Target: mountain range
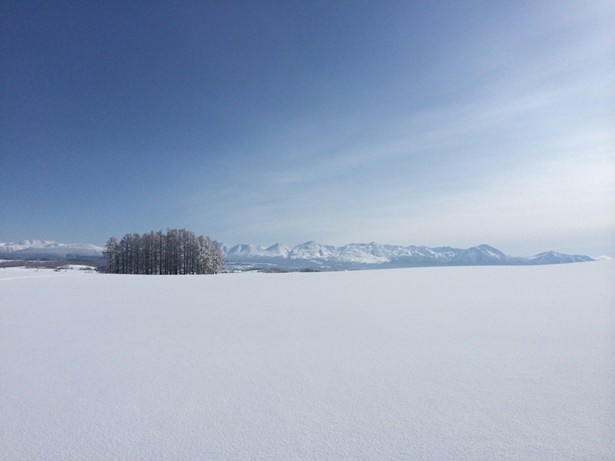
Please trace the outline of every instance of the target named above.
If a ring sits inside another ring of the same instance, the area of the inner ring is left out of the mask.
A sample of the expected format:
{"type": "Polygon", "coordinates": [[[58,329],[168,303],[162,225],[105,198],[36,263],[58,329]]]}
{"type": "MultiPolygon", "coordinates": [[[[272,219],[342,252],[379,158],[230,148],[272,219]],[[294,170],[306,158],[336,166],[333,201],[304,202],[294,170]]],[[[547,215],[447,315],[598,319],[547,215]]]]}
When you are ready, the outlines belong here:
{"type": "MultiPolygon", "coordinates": [[[[594,261],[591,257],[583,255],[569,255],[551,251],[540,253],[530,258],[509,256],[497,249],[485,244],[465,249],[446,247],[406,246],[380,244],[375,242],[350,244],[342,246],[324,245],[310,241],[291,247],[279,243],[268,247],[245,244],[230,246],[222,244],[221,248],[227,260],[227,265],[230,270],[258,269],[263,270],[332,270],[434,266],[497,265],[530,265],[553,264],[594,261]]],[[[38,240],[25,240],[18,243],[0,243],[0,259],[23,260],[82,260],[102,264],[103,247],[90,244],[65,244],[52,241],[38,240]]]]}
{"type": "Polygon", "coordinates": [[[82,244],[78,243],[70,244],[59,243],[54,241],[40,240],[24,240],[18,243],[0,243],[0,259],[21,260],[80,260],[96,262],[102,262],[102,253],[105,248],[91,244],[82,244]]]}
{"type": "Polygon", "coordinates": [[[230,247],[222,245],[229,267],[243,268],[250,266],[257,268],[275,267],[293,269],[338,269],[391,268],[429,266],[494,265],[529,265],[554,264],[593,261],[591,257],[583,255],[569,255],[551,251],[540,253],[530,258],[510,256],[497,249],[485,244],[465,249],[446,247],[406,246],[380,244],[375,242],[352,244],[336,247],[310,241],[299,245],[291,247],[280,244],[276,244],[269,247],[241,244],[230,247]]]}

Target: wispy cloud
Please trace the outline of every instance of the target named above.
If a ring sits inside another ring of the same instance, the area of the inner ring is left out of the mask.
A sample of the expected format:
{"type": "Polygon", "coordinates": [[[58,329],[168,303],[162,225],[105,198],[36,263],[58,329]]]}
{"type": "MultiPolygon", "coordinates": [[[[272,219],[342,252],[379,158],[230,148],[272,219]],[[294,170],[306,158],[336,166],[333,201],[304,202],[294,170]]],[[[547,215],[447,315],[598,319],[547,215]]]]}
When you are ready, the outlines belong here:
{"type": "Polygon", "coordinates": [[[561,42],[534,51],[536,36],[521,48],[504,35],[499,43],[473,44],[474,48],[462,50],[465,56],[482,56],[478,62],[469,61],[470,69],[454,68],[450,72],[463,70],[465,80],[479,76],[481,81],[435,103],[403,114],[396,105],[389,111],[379,108],[377,118],[369,110],[359,113],[333,113],[305,125],[294,119],[266,137],[264,143],[253,150],[246,146],[253,161],[233,168],[228,174],[229,184],[214,192],[215,210],[209,202],[210,190],[188,204],[185,216],[195,221],[204,211],[208,222],[220,222],[219,231],[227,239],[273,239],[296,243],[302,239],[318,239],[332,243],[363,240],[378,240],[396,243],[452,244],[467,245],[488,241],[522,249],[526,240],[561,242],[587,234],[603,236],[615,227],[608,211],[615,203],[613,191],[614,167],[611,105],[615,92],[604,58],[611,44],[612,34],[603,30],[591,31],[587,25],[574,37],[561,37],[561,42]]]}

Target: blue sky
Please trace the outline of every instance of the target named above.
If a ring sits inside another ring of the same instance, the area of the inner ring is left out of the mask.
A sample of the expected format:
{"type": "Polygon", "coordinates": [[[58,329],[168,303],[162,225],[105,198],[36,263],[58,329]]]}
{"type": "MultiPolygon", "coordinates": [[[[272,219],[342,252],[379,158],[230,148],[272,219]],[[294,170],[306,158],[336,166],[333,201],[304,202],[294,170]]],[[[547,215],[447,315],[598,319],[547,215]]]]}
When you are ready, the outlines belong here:
{"type": "Polygon", "coordinates": [[[615,8],[613,2],[409,2],[6,2],[1,3],[0,109],[2,113],[0,148],[0,241],[39,239],[103,244],[109,236],[182,226],[227,243],[294,244],[309,240],[332,244],[377,241],[381,243],[468,246],[487,242],[511,254],[528,255],[547,249],[595,255],[615,253],[615,8]]]}

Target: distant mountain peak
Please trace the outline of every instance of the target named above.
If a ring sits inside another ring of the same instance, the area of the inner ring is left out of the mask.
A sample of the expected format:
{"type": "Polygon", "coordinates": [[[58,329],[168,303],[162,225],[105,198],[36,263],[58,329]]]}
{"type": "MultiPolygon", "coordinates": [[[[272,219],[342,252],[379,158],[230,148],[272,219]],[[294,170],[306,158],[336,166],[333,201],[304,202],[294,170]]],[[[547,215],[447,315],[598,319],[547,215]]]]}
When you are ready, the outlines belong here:
{"type": "Polygon", "coordinates": [[[535,264],[549,264],[562,263],[583,262],[594,261],[594,259],[588,256],[582,255],[570,255],[561,253],[553,250],[548,251],[537,254],[530,258],[531,262],[535,264]]]}

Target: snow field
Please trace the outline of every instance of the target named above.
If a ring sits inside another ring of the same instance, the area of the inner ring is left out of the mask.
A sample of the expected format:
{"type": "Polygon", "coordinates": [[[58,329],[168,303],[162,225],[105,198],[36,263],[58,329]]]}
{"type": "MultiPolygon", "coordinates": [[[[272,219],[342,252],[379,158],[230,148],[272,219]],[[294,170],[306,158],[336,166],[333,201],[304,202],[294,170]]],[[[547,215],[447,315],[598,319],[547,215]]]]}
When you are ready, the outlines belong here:
{"type": "Polygon", "coordinates": [[[249,273],[208,276],[129,276],[0,268],[0,458],[13,460],[154,459],[577,459],[607,460],[615,458],[615,318],[614,265],[611,261],[550,266],[452,267],[346,272],[271,274],[249,273]]]}

